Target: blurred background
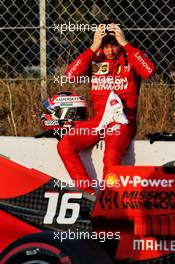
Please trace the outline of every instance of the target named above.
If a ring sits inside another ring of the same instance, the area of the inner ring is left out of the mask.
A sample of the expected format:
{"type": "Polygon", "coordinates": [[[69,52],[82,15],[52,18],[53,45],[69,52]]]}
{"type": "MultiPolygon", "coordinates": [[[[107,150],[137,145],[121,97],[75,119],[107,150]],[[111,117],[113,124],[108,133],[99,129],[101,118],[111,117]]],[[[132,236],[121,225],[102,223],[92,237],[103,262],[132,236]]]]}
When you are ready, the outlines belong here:
{"type": "Polygon", "coordinates": [[[39,118],[42,108],[42,101],[59,90],[74,90],[85,96],[88,99],[89,84],[65,84],[63,87],[58,81],[58,77],[65,75],[65,71],[69,63],[88,47],[91,45],[94,32],[91,30],[66,30],[60,33],[60,25],[92,25],[97,24],[106,19],[114,19],[123,29],[126,35],[127,40],[140,49],[146,51],[148,55],[155,63],[157,67],[157,72],[155,76],[148,81],[143,82],[140,97],[138,113],[138,128],[137,139],[144,139],[145,133],[150,132],[164,131],[175,132],[175,24],[175,5],[174,0],[118,0],[114,1],[106,0],[95,1],[45,0],[1,0],[0,6],[1,10],[1,18],[0,29],[1,33],[0,78],[0,135],[33,136],[40,131],[39,118]]]}

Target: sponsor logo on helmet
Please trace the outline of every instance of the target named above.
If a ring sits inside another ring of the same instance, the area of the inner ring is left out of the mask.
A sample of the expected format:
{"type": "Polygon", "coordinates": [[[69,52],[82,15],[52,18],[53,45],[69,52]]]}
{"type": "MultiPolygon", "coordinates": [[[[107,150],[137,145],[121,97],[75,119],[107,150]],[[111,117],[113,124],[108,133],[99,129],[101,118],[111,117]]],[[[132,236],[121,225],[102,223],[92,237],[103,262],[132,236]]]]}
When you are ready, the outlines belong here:
{"type": "Polygon", "coordinates": [[[59,120],[45,120],[44,122],[44,126],[58,126],[59,124],[59,120]]]}
{"type": "Polygon", "coordinates": [[[67,97],[68,96],[64,97],[57,97],[54,101],[53,99],[53,103],[59,102],[63,102],[72,101],[70,102],[75,101],[85,100],[81,98],[83,97],[79,96],[75,96],[69,97],[71,96],[67,97]]]}
{"type": "Polygon", "coordinates": [[[73,102],[61,102],[60,105],[60,107],[66,107],[73,106],[73,102]]]}

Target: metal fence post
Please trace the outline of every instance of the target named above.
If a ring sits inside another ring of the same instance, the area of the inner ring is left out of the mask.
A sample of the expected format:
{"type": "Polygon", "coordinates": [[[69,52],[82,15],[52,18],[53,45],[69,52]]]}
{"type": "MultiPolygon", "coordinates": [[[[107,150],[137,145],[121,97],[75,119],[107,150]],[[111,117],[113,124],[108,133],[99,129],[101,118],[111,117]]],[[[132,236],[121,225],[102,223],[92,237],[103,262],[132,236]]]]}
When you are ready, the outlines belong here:
{"type": "Polygon", "coordinates": [[[46,66],[47,68],[46,61],[46,5],[45,0],[40,0],[39,5],[40,3],[40,69],[41,87],[41,98],[42,100],[46,98],[47,96],[47,87],[46,89],[47,83],[47,73],[46,66]]]}

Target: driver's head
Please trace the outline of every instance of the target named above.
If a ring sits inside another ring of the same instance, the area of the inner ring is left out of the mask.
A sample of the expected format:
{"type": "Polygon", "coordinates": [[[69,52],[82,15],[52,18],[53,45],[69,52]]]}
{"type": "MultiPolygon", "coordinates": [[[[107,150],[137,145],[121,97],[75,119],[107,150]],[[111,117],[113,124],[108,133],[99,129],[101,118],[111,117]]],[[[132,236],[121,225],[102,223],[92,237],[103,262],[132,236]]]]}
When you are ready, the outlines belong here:
{"type": "Polygon", "coordinates": [[[112,35],[107,34],[103,39],[102,42],[101,47],[106,58],[109,59],[116,59],[121,49],[121,47],[118,43],[115,37],[112,35]]]}
{"type": "Polygon", "coordinates": [[[121,50],[122,47],[119,44],[115,37],[115,33],[113,31],[109,31],[108,25],[112,24],[110,23],[115,23],[116,25],[116,22],[111,20],[107,20],[100,23],[106,26],[106,30],[107,35],[103,37],[101,45],[101,49],[102,49],[104,54],[107,59],[116,59],[121,50]]]}

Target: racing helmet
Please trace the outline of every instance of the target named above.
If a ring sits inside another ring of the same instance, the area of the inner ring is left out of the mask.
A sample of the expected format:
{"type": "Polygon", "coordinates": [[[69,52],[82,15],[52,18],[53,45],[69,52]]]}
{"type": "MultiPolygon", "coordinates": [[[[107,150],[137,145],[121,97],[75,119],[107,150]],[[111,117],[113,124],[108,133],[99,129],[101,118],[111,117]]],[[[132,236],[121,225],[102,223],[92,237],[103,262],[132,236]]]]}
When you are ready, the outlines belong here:
{"type": "Polygon", "coordinates": [[[43,106],[46,112],[41,115],[42,126],[47,130],[48,129],[52,129],[62,127],[65,125],[71,125],[75,122],[83,121],[87,119],[89,112],[88,104],[84,97],[79,95],[79,94],[67,91],[61,91],[50,97],[46,100],[43,102],[43,106]]]}

